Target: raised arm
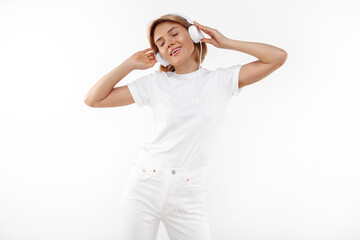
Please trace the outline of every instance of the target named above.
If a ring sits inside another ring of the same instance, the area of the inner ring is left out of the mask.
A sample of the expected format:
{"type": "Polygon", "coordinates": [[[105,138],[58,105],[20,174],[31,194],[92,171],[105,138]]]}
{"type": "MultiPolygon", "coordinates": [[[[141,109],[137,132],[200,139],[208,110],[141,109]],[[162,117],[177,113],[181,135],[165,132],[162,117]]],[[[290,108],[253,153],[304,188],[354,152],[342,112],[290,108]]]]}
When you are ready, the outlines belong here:
{"type": "Polygon", "coordinates": [[[234,50],[246,53],[254,56],[260,59],[243,65],[239,73],[238,79],[239,83],[239,88],[248,85],[252,84],[261,80],[276,70],[286,62],[287,56],[287,52],[280,48],[273,46],[269,44],[253,42],[249,42],[229,39],[227,42],[226,49],[234,50]]]}
{"type": "Polygon", "coordinates": [[[134,69],[128,58],[126,60],[99,80],[89,91],[85,97],[84,101],[87,106],[94,107],[101,107],[120,106],[124,105],[131,104],[132,99],[127,86],[123,86],[115,88],[113,87],[134,69]]]}
{"type": "Polygon", "coordinates": [[[287,52],[280,48],[273,46],[269,44],[253,42],[249,42],[231,39],[226,37],[217,30],[200,24],[196,22],[194,22],[196,26],[210,36],[212,38],[205,38],[200,41],[209,43],[215,46],[215,47],[243,52],[251,55],[259,59],[255,61],[248,63],[241,67],[238,78],[238,87],[240,88],[247,85],[255,83],[264,78],[273,72],[277,69],[284,64],[287,58],[287,52]]]}
{"type": "Polygon", "coordinates": [[[99,108],[110,107],[114,107],[127,105],[131,104],[135,102],[127,86],[127,85],[122,86],[114,88],[114,86],[133,70],[138,69],[146,69],[153,66],[157,62],[154,57],[152,52],[146,54],[146,52],[149,52],[150,48],[145,49],[137,52],[103,77],[92,87],[86,95],[84,99],[85,104],[91,107],[99,108]]]}

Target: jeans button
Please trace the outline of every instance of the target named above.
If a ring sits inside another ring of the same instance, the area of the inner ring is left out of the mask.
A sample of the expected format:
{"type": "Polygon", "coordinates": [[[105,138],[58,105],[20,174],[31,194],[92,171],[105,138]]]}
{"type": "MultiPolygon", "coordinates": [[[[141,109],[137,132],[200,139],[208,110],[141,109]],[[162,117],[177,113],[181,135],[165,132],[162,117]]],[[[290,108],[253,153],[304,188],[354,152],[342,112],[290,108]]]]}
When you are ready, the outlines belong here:
{"type": "Polygon", "coordinates": [[[173,169],[171,173],[174,175],[176,174],[176,171],[174,170],[173,169]]]}

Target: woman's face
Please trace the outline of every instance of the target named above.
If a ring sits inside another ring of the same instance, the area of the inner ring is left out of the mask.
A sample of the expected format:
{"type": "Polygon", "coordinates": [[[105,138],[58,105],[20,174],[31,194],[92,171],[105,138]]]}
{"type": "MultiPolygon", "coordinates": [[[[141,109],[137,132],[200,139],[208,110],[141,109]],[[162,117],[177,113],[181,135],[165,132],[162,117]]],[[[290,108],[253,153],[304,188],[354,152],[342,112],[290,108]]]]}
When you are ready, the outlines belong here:
{"type": "Polygon", "coordinates": [[[157,46],[162,57],[168,61],[169,63],[175,67],[191,60],[195,61],[193,56],[195,47],[193,42],[186,28],[180,24],[172,22],[164,22],[156,26],[154,33],[154,39],[156,46],[157,46]],[[172,50],[177,47],[181,47],[181,49],[176,55],[172,55],[172,50]]]}

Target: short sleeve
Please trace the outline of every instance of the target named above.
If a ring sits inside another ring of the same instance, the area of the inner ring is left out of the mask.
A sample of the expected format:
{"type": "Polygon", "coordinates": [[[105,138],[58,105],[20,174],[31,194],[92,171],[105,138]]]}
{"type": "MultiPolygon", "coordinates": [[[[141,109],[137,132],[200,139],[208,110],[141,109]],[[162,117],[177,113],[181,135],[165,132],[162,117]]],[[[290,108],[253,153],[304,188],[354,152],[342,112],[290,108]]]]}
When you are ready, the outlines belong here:
{"type": "Polygon", "coordinates": [[[238,87],[239,77],[239,73],[242,66],[242,65],[239,64],[224,68],[219,68],[215,70],[215,76],[214,76],[216,79],[217,85],[220,91],[222,91],[229,97],[238,96],[242,89],[238,87]]]}
{"type": "Polygon", "coordinates": [[[128,83],[127,85],[132,96],[136,104],[140,107],[151,104],[150,103],[150,101],[152,93],[152,88],[155,76],[155,72],[153,72],[138,78],[137,79],[133,81],[128,83]]]}

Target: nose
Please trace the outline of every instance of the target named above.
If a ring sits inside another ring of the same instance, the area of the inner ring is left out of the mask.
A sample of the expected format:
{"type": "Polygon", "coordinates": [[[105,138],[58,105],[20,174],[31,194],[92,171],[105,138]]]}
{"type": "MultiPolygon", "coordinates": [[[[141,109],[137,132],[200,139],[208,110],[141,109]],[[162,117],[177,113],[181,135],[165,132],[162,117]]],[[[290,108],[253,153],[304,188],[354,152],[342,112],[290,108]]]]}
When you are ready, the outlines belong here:
{"type": "Polygon", "coordinates": [[[171,41],[168,45],[168,49],[172,48],[170,47],[176,44],[172,42],[171,41]]]}
{"type": "Polygon", "coordinates": [[[168,46],[168,50],[167,48],[166,53],[169,55],[171,55],[171,49],[175,44],[174,43],[170,43],[168,46]]]}

